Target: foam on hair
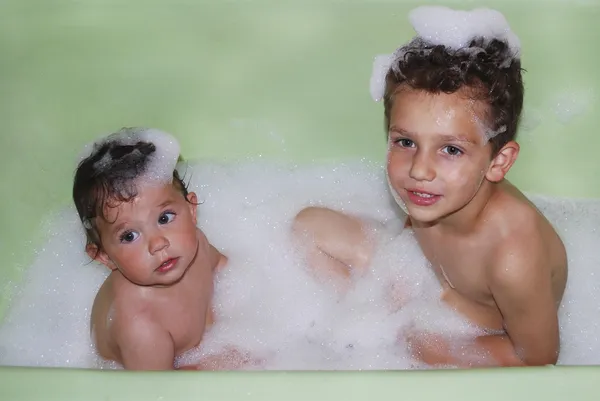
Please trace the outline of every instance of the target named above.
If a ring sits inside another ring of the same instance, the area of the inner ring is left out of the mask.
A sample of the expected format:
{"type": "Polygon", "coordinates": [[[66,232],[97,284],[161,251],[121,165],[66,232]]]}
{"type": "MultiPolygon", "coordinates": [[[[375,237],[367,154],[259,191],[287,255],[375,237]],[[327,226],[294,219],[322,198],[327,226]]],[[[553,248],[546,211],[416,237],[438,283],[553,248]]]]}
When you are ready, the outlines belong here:
{"type": "Polygon", "coordinates": [[[504,16],[499,12],[495,10],[484,8],[475,9],[470,11],[456,10],[440,6],[422,6],[414,9],[409,13],[409,19],[417,35],[409,42],[398,48],[394,53],[377,55],[374,59],[370,84],[370,92],[374,101],[380,101],[383,97],[385,92],[386,76],[390,69],[398,66],[397,61],[403,59],[407,53],[416,51],[424,55],[429,54],[436,46],[441,45],[454,52],[455,55],[468,55],[470,60],[475,61],[481,53],[487,52],[483,47],[470,45],[474,39],[483,39],[484,46],[497,39],[507,44],[509,51],[501,54],[501,58],[494,60],[500,68],[509,68],[514,59],[520,59],[520,41],[516,34],[512,32],[504,16]]]}
{"type": "MultiPolygon", "coordinates": [[[[414,9],[409,13],[409,18],[418,36],[435,45],[443,45],[448,48],[456,50],[468,48],[472,39],[476,37],[483,37],[487,42],[496,39],[507,42],[511,50],[511,58],[520,58],[520,41],[516,34],[512,32],[508,23],[502,13],[496,10],[485,8],[478,8],[470,11],[456,10],[441,6],[422,6],[414,9]]],[[[477,49],[471,49],[467,50],[477,53],[477,49]]]]}
{"type": "MultiPolygon", "coordinates": [[[[101,140],[86,146],[83,155],[82,160],[93,156],[108,143],[114,143],[115,145],[124,147],[133,146],[142,142],[154,145],[154,151],[145,154],[149,159],[147,164],[144,170],[140,176],[135,179],[140,183],[149,184],[163,184],[170,183],[173,178],[173,171],[175,170],[180,152],[180,146],[177,140],[171,135],[161,130],[150,128],[130,127],[132,128],[123,128],[117,132],[109,135],[101,140]]],[[[100,172],[105,169],[112,167],[120,155],[113,152],[106,152],[99,160],[94,163],[93,167],[100,172]]],[[[137,153],[143,152],[144,148],[132,149],[132,156],[141,156],[137,153]]]]}

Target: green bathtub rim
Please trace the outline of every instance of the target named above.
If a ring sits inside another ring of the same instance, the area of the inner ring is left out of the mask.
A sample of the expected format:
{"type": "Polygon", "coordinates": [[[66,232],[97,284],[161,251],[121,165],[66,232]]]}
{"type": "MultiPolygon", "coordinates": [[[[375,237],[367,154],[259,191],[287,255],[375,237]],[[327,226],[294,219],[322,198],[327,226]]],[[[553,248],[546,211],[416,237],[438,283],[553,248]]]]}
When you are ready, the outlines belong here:
{"type": "Polygon", "coordinates": [[[0,368],[0,398],[8,400],[129,400],[232,400],[257,401],[270,400],[303,401],[312,399],[345,400],[387,399],[391,397],[413,401],[449,399],[459,399],[463,401],[496,401],[519,400],[572,401],[595,400],[600,367],[584,366],[549,367],[498,368],[459,370],[330,372],[326,371],[200,372],[187,371],[175,372],[92,371],[71,369],[21,368],[0,368]]]}
{"type": "MultiPolygon", "coordinates": [[[[182,400],[186,399],[247,400],[354,399],[391,398],[414,400],[531,400],[596,400],[600,367],[560,367],[475,370],[470,371],[334,372],[119,372],[55,368],[0,367],[0,400],[138,400],[182,400]]],[[[3,68],[16,73],[3,81],[7,93],[15,93],[16,84],[28,82],[27,67],[36,73],[45,72],[34,68],[39,61],[32,52],[37,47],[62,54],[72,46],[90,60],[95,45],[104,50],[100,42],[90,43],[89,50],[65,36],[63,46],[45,47],[46,41],[64,33],[70,7],[74,7],[83,18],[94,17],[83,6],[102,12],[114,7],[115,18],[105,20],[114,30],[113,22],[126,18],[141,7],[150,13],[173,2],[183,7],[208,6],[217,9],[222,5],[216,0],[151,1],[91,0],[7,0],[0,8],[0,50],[16,34],[21,41],[4,53],[3,68]],[[34,58],[22,69],[18,62],[18,57],[34,58]]],[[[26,106],[30,106],[60,132],[73,138],[81,131],[90,136],[125,125],[147,125],[164,129],[181,137],[189,148],[201,143],[191,137],[197,129],[226,130],[227,123],[179,121],[177,115],[161,112],[161,102],[149,103],[149,107],[131,107],[122,114],[107,106],[109,119],[97,118],[85,110],[79,121],[57,112],[52,82],[41,81],[43,88],[25,95],[42,95],[14,99],[7,95],[0,105],[0,115],[5,123],[12,117],[23,118],[31,117],[26,106]]],[[[354,133],[366,132],[374,138],[380,134],[382,107],[368,98],[368,68],[363,64],[366,57],[394,49],[390,41],[377,47],[371,42],[371,50],[366,51],[364,42],[351,51],[363,52],[356,60],[344,53],[342,60],[355,62],[356,69],[346,76],[360,81],[360,86],[342,93],[356,111],[354,133]]],[[[512,173],[527,189],[536,188],[557,194],[563,190],[546,181],[546,168],[562,182],[574,174],[565,174],[547,163],[553,158],[527,143],[527,136],[521,141],[524,152],[512,173]]],[[[286,12],[288,6],[310,12],[312,7],[323,7],[324,12],[337,11],[332,4],[360,8],[367,12],[372,8],[398,6],[404,12],[405,4],[416,5],[418,1],[364,0],[285,1],[261,0],[249,2],[239,0],[222,2],[244,10],[278,8],[286,12]]],[[[552,91],[542,82],[559,70],[554,64],[570,66],[569,60],[536,61],[538,65],[530,64],[531,59],[547,53],[547,44],[534,35],[526,39],[530,45],[525,54],[526,84],[536,88],[525,100],[535,106],[552,91]]],[[[384,145],[353,138],[347,149],[336,152],[332,138],[323,138],[323,147],[315,150],[321,161],[329,157],[337,159],[380,155],[384,145]]],[[[584,132],[586,138],[594,139],[592,116],[600,110],[597,106],[593,113],[576,119],[566,128],[557,123],[554,114],[547,112],[536,134],[547,130],[555,140],[559,133],[584,132]]],[[[446,1],[432,0],[431,3],[464,6],[485,5],[509,11],[509,18],[522,19],[523,29],[532,22],[527,9],[518,13],[512,5],[524,3],[514,0],[464,1],[452,0],[446,1]]],[[[592,146],[574,146],[565,148],[574,169],[584,168],[587,162],[600,167],[592,146]]],[[[566,0],[532,1],[535,7],[550,9],[549,15],[537,15],[554,22],[553,12],[562,19],[571,12],[566,0]]],[[[73,168],[64,160],[57,160],[40,179],[67,188],[57,177],[67,177],[73,168]]],[[[227,147],[217,139],[207,141],[214,151],[201,150],[185,157],[207,160],[227,147]]],[[[577,196],[600,197],[600,187],[586,187],[573,182],[568,185],[577,196]]],[[[23,154],[23,149],[10,143],[3,134],[0,138],[0,161],[13,155],[16,149],[23,154]]],[[[585,1],[580,17],[591,20],[598,15],[598,1],[585,1]]],[[[66,96],[57,98],[72,107],[82,92],[74,86],[66,88],[66,96]]],[[[53,197],[44,212],[63,207],[69,201],[66,189],[62,195],[53,197]]],[[[258,146],[266,157],[277,157],[277,149],[266,139],[258,146]]],[[[305,98],[306,114],[317,120],[326,117],[305,98]]],[[[77,143],[68,143],[62,155],[76,155],[78,146],[90,138],[77,138],[77,143]]],[[[586,76],[585,67],[568,76],[559,73],[559,79],[567,78],[577,85],[577,78],[586,76]]],[[[13,262],[26,266],[34,255],[16,255],[13,262]]],[[[298,150],[294,157],[308,161],[311,148],[298,150]]],[[[4,280],[0,281],[0,317],[5,304],[4,280]]],[[[127,70],[114,62],[105,72],[117,74],[127,70]]],[[[236,149],[229,159],[237,159],[253,152],[236,149]]],[[[30,244],[38,245],[43,237],[40,233],[27,238],[30,244]]],[[[242,118],[262,117],[258,106],[242,118]]],[[[546,23],[549,34],[563,26],[546,23]]],[[[176,96],[166,88],[156,83],[157,90],[165,90],[166,96],[176,96]]],[[[92,88],[91,95],[103,94],[101,86],[92,88]]],[[[1,251],[6,254],[14,251],[11,244],[1,251]]],[[[57,148],[41,139],[41,147],[57,148]]],[[[31,233],[33,225],[15,234],[31,233]]],[[[88,98],[81,97],[81,104],[89,106],[88,98]]],[[[557,145],[549,154],[561,154],[557,145]]],[[[229,116],[217,111],[215,119],[229,116]]],[[[184,98],[187,94],[183,88],[176,86],[184,98]]],[[[12,127],[32,127],[25,122],[12,127]]],[[[596,178],[588,170],[583,177],[596,178]]],[[[325,129],[337,128],[336,124],[328,124],[325,129]]],[[[19,272],[15,271],[13,279],[20,280],[19,272]]],[[[189,69],[182,68],[182,75],[189,74],[189,69]]],[[[340,110],[332,107],[332,112],[340,115],[340,110]]]]}

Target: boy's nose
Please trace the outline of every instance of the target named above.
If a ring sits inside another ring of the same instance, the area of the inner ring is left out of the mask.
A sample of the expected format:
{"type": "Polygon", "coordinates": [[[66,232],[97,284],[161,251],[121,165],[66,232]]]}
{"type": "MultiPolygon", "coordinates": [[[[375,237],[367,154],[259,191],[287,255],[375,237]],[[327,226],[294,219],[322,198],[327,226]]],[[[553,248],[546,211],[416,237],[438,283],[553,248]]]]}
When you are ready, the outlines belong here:
{"type": "Polygon", "coordinates": [[[149,250],[151,254],[154,254],[161,251],[166,248],[168,248],[170,244],[168,240],[164,235],[158,234],[152,237],[149,243],[149,250]]]}
{"type": "Polygon", "coordinates": [[[432,181],[435,179],[436,175],[435,169],[432,161],[431,161],[426,153],[417,151],[417,152],[413,158],[411,168],[409,172],[410,177],[416,181],[432,181]]]}

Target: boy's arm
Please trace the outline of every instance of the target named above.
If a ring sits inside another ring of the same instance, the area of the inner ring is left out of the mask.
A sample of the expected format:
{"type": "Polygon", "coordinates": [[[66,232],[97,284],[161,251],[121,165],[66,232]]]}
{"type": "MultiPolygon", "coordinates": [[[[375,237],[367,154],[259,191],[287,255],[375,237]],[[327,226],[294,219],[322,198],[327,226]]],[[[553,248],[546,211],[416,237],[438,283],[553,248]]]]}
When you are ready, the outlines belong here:
{"type": "Polygon", "coordinates": [[[424,333],[410,333],[407,340],[417,358],[430,365],[449,365],[461,367],[506,366],[533,366],[557,363],[559,348],[559,330],[556,303],[553,295],[551,277],[539,255],[544,255],[531,247],[526,251],[512,250],[503,254],[502,258],[491,273],[490,280],[490,290],[503,317],[505,329],[508,335],[491,335],[477,337],[475,341],[453,342],[436,335],[424,333]]]}
{"type": "Polygon", "coordinates": [[[174,366],[174,345],[170,334],[162,327],[150,319],[146,317],[137,316],[121,325],[116,338],[120,351],[122,363],[124,368],[130,370],[173,370],[174,366]]]}
{"type": "MultiPolygon", "coordinates": [[[[560,344],[559,337],[559,328],[556,303],[553,292],[551,274],[545,265],[547,262],[536,249],[524,249],[506,252],[501,261],[492,272],[490,287],[496,303],[503,317],[506,331],[514,347],[514,352],[525,365],[540,365],[553,364],[557,362],[560,344]]],[[[492,345],[490,350],[494,355],[494,344],[487,344],[484,339],[482,345],[492,345]]]]}

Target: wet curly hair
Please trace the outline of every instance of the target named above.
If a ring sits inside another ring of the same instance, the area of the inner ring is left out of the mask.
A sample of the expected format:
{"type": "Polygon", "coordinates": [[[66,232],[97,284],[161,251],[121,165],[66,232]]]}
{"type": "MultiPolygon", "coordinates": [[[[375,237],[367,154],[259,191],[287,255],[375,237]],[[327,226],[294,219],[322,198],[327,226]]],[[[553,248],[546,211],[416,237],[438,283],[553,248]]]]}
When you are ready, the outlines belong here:
{"type": "Polygon", "coordinates": [[[386,133],[389,129],[390,115],[396,93],[404,86],[434,94],[441,93],[453,94],[462,88],[467,88],[471,97],[487,105],[487,110],[484,117],[490,129],[499,133],[490,139],[493,157],[507,143],[515,138],[523,106],[524,88],[522,80],[522,71],[520,59],[512,54],[507,42],[495,39],[474,38],[467,47],[455,51],[442,45],[435,45],[417,37],[397,52],[396,60],[387,73],[384,94],[385,123],[386,133]]]}
{"type": "MultiPolygon", "coordinates": [[[[127,145],[115,140],[110,140],[99,145],[92,154],[80,162],[75,172],[72,195],[79,216],[85,228],[88,244],[95,244],[100,250],[101,246],[100,236],[95,223],[95,217],[104,217],[104,207],[132,201],[137,195],[136,181],[147,169],[152,155],[156,150],[155,144],[149,142],[139,141],[135,144],[127,145]]],[[[187,200],[188,188],[175,169],[173,175],[173,184],[187,200]]],[[[179,156],[179,161],[183,160],[179,156]]]]}

